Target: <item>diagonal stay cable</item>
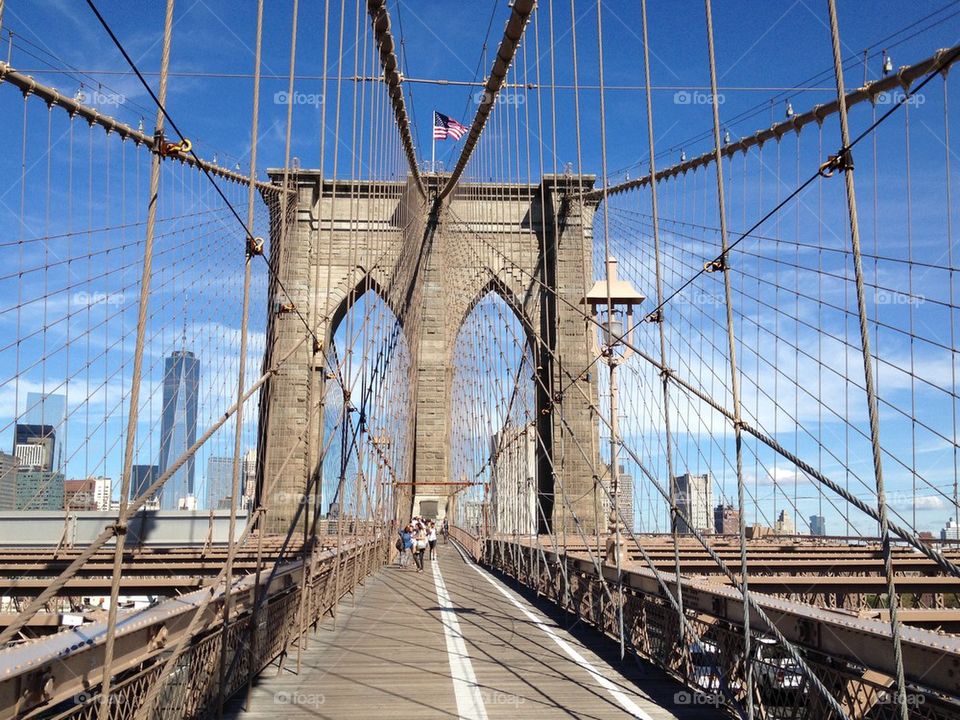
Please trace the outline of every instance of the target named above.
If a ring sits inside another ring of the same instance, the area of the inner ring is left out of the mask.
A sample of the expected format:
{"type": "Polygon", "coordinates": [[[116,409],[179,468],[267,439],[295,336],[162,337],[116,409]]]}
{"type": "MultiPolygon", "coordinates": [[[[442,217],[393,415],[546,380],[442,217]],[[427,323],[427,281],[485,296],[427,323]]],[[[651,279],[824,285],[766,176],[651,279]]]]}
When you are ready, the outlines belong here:
{"type": "Polygon", "coordinates": [[[516,0],[511,6],[512,12],[505,28],[503,37],[485,86],[484,102],[479,107],[473,121],[456,166],[437,196],[441,200],[447,197],[457,185],[468,163],[494,108],[496,99],[504,83],[527,26],[528,21],[536,4],[531,0],[516,0]]]}
{"type": "MultiPolygon", "coordinates": [[[[805,474],[828,488],[869,517],[877,520],[877,511],[793,453],[788,450],[760,427],[756,427],[745,421],[741,421],[743,429],[792,463],[805,474]]],[[[646,362],[665,375],[682,390],[701,399],[733,423],[733,413],[718,402],[628,340],[629,332],[625,330],[620,340],[646,362]]],[[[890,527],[892,531],[951,576],[960,577],[960,567],[943,554],[924,543],[903,527],[891,523],[890,527]]],[[[542,286],[547,291],[553,293],[560,302],[583,315],[586,321],[602,329],[602,325],[594,318],[588,315],[558,292],[507,259],[508,263],[519,273],[530,276],[531,281],[542,286]]],[[[566,387],[576,386],[576,379],[581,378],[584,372],[572,373],[564,368],[564,373],[570,381],[566,387]]],[[[451,210],[447,209],[462,225],[468,225],[451,210]]],[[[481,243],[487,243],[474,231],[475,238],[481,243]]],[[[595,358],[588,368],[597,363],[595,358]]]]}
{"type": "MultiPolygon", "coordinates": [[[[109,24],[97,8],[93,0],[86,0],[87,4],[137,77],[142,85],[172,128],[183,142],[186,139],[166,108],[161,102],[145,79],[135,62],[130,56],[109,24]]],[[[249,228],[236,209],[226,196],[207,168],[202,163],[191,146],[189,152],[231,213],[243,229],[247,243],[256,242],[256,239],[249,228]]],[[[316,347],[320,347],[322,352],[322,344],[298,307],[293,303],[292,309],[304,326],[312,339],[316,347]]],[[[269,272],[283,293],[289,297],[289,294],[275,270],[264,257],[269,272]]],[[[343,385],[342,377],[337,380],[343,385]]]]}
{"type": "MultiPolygon", "coordinates": [[[[86,0],[87,4],[124,58],[167,121],[183,142],[186,138],[145,79],[141,72],[93,1],[94,0],[86,0]]],[[[254,238],[246,223],[224,193],[208,170],[201,165],[200,168],[211,183],[217,193],[227,206],[239,224],[243,227],[247,240],[253,240],[254,238]]],[[[200,160],[191,146],[188,152],[199,164],[200,160]]]]}
{"type": "Polygon", "coordinates": [[[843,163],[848,162],[852,149],[864,139],[869,136],[886,120],[914,97],[915,93],[924,87],[960,57],[960,48],[955,48],[934,67],[918,85],[897,96],[896,102],[847,145],[841,147],[836,154],[823,164],[810,176],[781,201],[729,244],[726,250],[722,252],[678,287],[633,327],[638,327],[640,322],[648,321],[672,300],[705,273],[712,272],[708,268],[720,266],[730,251],[773,217],[816,180],[820,177],[829,177],[843,163]]]}
{"type": "MultiPolygon", "coordinates": [[[[258,380],[247,388],[240,403],[236,402],[224,411],[213,424],[150,485],[146,487],[136,499],[131,501],[126,510],[118,520],[122,523],[129,521],[164,484],[174,474],[187,462],[206,441],[236,413],[237,409],[264,385],[279,369],[304,343],[307,338],[302,338],[275,363],[264,372],[258,380]]],[[[66,583],[92,555],[116,535],[118,525],[107,525],[96,538],[40,593],[8,625],[0,634],[0,648],[15,637],[18,632],[66,583]]]]}

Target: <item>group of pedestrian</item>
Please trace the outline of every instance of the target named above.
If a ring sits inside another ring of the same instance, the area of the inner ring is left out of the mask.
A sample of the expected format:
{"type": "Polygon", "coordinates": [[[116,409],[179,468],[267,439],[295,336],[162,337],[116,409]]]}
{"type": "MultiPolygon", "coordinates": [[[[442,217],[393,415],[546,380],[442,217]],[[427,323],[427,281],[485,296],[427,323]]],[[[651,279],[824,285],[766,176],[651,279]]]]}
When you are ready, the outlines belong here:
{"type": "Polygon", "coordinates": [[[416,515],[410,522],[400,530],[396,546],[400,552],[398,563],[401,568],[409,567],[412,557],[418,573],[424,571],[424,557],[428,548],[430,552],[429,559],[433,560],[435,556],[438,533],[435,521],[425,519],[416,515]]]}

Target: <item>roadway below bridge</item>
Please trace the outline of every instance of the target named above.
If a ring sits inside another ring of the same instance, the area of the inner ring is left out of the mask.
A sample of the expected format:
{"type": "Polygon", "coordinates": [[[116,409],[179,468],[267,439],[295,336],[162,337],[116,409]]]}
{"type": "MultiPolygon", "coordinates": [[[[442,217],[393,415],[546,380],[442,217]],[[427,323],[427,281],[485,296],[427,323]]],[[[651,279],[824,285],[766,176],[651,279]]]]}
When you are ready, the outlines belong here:
{"type": "Polygon", "coordinates": [[[656,667],[630,659],[621,664],[617,646],[586,625],[566,629],[555,607],[540,603],[512,589],[450,545],[438,547],[438,560],[426,562],[424,574],[393,566],[384,567],[359,590],[353,602],[342,602],[336,620],[327,619],[303,647],[299,674],[296,669],[296,647],[278,670],[269,668],[256,680],[247,708],[239,698],[228,707],[225,717],[253,720],[271,718],[335,718],[339,720],[378,718],[568,718],[599,719],[636,717],[653,719],[723,717],[712,708],[690,705],[686,689],[656,667]]]}

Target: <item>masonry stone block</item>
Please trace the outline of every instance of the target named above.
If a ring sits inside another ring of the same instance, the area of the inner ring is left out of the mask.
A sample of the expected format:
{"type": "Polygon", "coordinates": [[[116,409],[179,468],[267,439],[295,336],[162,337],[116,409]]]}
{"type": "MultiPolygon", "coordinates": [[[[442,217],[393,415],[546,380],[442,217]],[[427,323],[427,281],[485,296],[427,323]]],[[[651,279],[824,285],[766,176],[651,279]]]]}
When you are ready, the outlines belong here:
{"type": "MultiPolygon", "coordinates": [[[[308,402],[316,408],[325,389],[324,362],[331,338],[352,304],[368,289],[377,292],[399,318],[410,357],[407,427],[393,429],[410,449],[406,466],[397,469],[403,483],[396,512],[404,518],[423,503],[450,497],[452,353],[460,326],[476,303],[489,291],[501,295],[518,315],[537,361],[537,470],[542,527],[596,532],[599,429],[595,373],[587,380],[569,376],[590,366],[586,323],[577,309],[591,281],[593,205],[579,201],[579,188],[590,189],[593,177],[546,176],[538,185],[464,185],[442,204],[421,198],[411,182],[326,181],[318,171],[300,170],[291,180],[297,191],[291,225],[271,238],[271,252],[281,283],[271,283],[266,367],[292,350],[293,355],[268,382],[262,394],[259,482],[267,512],[266,532],[285,533],[296,519],[320,460],[321,426],[318,413],[309,413],[308,402]],[[463,258],[463,245],[451,240],[466,231],[479,237],[471,258],[463,258]],[[320,343],[302,342],[308,330],[289,306],[294,305],[320,343]]],[[[273,171],[270,176],[279,183],[283,171],[273,171]]],[[[276,221],[283,208],[271,207],[276,221]]],[[[438,502],[440,513],[449,504],[438,502]]]]}

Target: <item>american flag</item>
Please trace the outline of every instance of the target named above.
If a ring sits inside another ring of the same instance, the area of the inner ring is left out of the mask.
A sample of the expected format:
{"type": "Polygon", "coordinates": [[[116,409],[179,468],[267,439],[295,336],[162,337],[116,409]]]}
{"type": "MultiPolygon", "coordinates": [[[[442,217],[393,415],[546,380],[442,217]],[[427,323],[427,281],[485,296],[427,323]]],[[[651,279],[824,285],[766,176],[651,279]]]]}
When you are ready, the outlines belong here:
{"type": "Polygon", "coordinates": [[[469,129],[457,121],[445,115],[435,111],[434,116],[433,138],[442,140],[451,137],[455,140],[459,140],[469,129]]]}

